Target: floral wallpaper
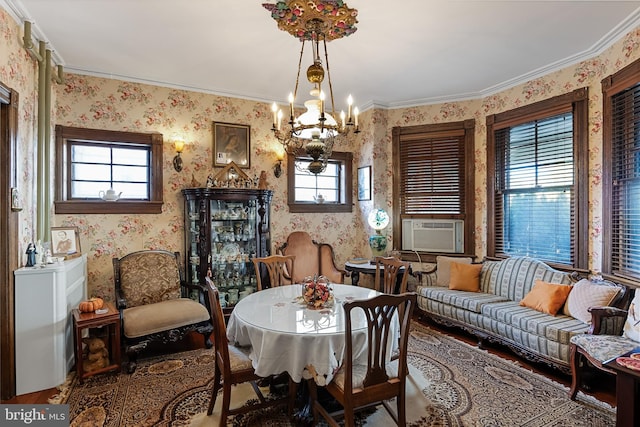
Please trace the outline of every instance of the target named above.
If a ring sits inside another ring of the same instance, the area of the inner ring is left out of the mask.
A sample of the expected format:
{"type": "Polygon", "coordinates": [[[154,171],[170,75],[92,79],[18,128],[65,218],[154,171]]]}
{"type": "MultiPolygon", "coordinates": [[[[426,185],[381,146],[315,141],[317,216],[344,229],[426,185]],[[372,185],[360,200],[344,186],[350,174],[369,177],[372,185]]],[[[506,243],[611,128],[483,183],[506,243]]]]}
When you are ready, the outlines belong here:
{"type": "MultiPolygon", "coordinates": [[[[476,122],[475,148],[476,256],[485,256],[486,226],[486,116],[562,94],[580,87],[589,87],[590,107],[590,225],[589,266],[598,271],[601,265],[602,191],[601,183],[602,167],[602,114],[600,81],[640,57],[640,27],[625,35],[598,56],[481,99],[394,109],[371,108],[361,115],[362,131],[349,147],[340,147],[339,151],[352,151],[354,155],[354,208],[352,213],[320,214],[294,214],[288,212],[286,173],[276,180],[272,172],[278,144],[272,135],[270,105],[266,103],[110,79],[68,74],[64,85],[54,85],[53,124],[102,129],[162,133],[164,137],[164,205],[161,215],[53,215],[53,226],[75,226],[79,227],[82,252],[87,253],[90,293],[113,299],[113,283],[111,259],[136,250],[155,248],[183,251],[183,201],[180,189],[191,186],[192,179],[204,185],[208,175],[221,170],[212,167],[212,121],[251,125],[251,169],[247,171],[249,176],[259,175],[262,170],[267,171],[268,186],[275,192],[271,209],[273,249],[283,243],[292,230],[307,230],[315,239],[333,244],[339,265],[354,256],[371,256],[367,238],[372,232],[366,222],[367,214],[376,207],[386,209],[392,217],[392,160],[391,133],[393,127],[456,121],[474,118],[476,122]],[[372,165],[373,196],[371,201],[358,201],[355,192],[357,167],[372,165]],[[184,137],[188,144],[182,154],[184,169],[179,173],[174,170],[171,161],[175,153],[170,139],[175,133],[184,137]]],[[[0,7],[0,82],[20,92],[19,169],[19,185],[24,209],[21,213],[21,254],[33,237],[35,211],[35,128],[37,67],[22,47],[20,26],[0,7]]],[[[391,242],[391,228],[384,231],[391,242]]]]}

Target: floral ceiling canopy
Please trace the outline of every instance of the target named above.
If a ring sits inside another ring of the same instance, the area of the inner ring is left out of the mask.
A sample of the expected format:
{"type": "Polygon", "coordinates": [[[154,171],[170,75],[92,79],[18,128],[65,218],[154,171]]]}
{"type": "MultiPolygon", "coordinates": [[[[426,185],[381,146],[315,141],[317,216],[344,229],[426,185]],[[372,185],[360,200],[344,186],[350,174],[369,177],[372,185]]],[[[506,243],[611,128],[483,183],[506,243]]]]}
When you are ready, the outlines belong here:
{"type": "Polygon", "coordinates": [[[275,19],[280,29],[287,32],[303,41],[313,39],[312,35],[318,22],[322,23],[322,31],[325,35],[327,41],[333,40],[351,35],[356,31],[357,17],[358,11],[347,6],[345,2],[338,0],[288,0],[286,1],[279,1],[274,4],[268,3],[263,3],[264,7],[271,12],[271,16],[275,19]]]}

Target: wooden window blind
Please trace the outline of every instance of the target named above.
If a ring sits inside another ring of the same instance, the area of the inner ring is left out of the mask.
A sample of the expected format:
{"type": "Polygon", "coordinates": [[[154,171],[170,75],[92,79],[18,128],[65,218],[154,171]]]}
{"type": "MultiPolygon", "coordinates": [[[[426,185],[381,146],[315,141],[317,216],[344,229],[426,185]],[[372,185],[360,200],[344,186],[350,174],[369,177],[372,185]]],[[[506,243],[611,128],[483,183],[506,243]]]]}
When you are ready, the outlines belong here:
{"type": "Polygon", "coordinates": [[[400,136],[399,150],[400,156],[400,205],[402,213],[408,215],[425,215],[446,214],[465,215],[464,154],[464,133],[458,131],[456,135],[446,135],[433,137],[412,135],[400,136]]]}
{"type": "Polygon", "coordinates": [[[532,256],[552,264],[574,268],[586,268],[588,256],[588,149],[588,113],[587,106],[588,94],[586,88],[513,110],[487,117],[487,156],[488,218],[487,255],[497,257],[520,256],[532,256]]]}

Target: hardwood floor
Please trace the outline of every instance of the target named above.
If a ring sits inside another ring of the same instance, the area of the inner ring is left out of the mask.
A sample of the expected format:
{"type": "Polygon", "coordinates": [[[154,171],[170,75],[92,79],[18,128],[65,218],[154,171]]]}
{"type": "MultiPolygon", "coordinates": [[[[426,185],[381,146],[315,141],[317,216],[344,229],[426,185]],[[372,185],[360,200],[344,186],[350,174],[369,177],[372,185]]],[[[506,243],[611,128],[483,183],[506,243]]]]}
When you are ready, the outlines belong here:
{"type": "MultiPolygon", "coordinates": [[[[548,367],[530,363],[518,357],[505,348],[497,345],[487,345],[487,350],[491,353],[507,359],[516,361],[523,367],[543,375],[550,379],[569,387],[571,379],[570,376],[562,374],[548,367]]],[[[605,373],[601,373],[596,378],[592,378],[592,383],[597,385],[597,389],[586,393],[615,407],[615,377],[605,373]]],[[[13,399],[2,401],[2,403],[37,404],[47,403],[49,398],[57,393],[57,388],[37,392],[14,397],[13,399]]],[[[446,328],[431,322],[414,319],[414,321],[418,321],[448,335],[473,345],[477,345],[477,339],[473,336],[455,328],[446,328]]],[[[176,344],[176,351],[200,348],[204,348],[204,343],[202,337],[198,334],[194,334],[185,339],[182,343],[176,344]]]]}

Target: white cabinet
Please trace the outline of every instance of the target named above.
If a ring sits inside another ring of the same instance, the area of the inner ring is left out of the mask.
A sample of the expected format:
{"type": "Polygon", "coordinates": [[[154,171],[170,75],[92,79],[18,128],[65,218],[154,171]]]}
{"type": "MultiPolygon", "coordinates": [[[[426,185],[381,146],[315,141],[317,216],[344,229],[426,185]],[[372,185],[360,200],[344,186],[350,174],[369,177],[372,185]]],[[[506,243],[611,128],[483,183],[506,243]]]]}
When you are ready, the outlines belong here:
{"type": "Polygon", "coordinates": [[[82,300],[86,299],[87,287],[86,254],[76,258],[59,263],[44,266],[28,267],[15,270],[15,328],[16,394],[19,395],[56,387],[64,382],[67,374],[74,364],[74,349],[71,310],[77,307],[82,300]]]}

